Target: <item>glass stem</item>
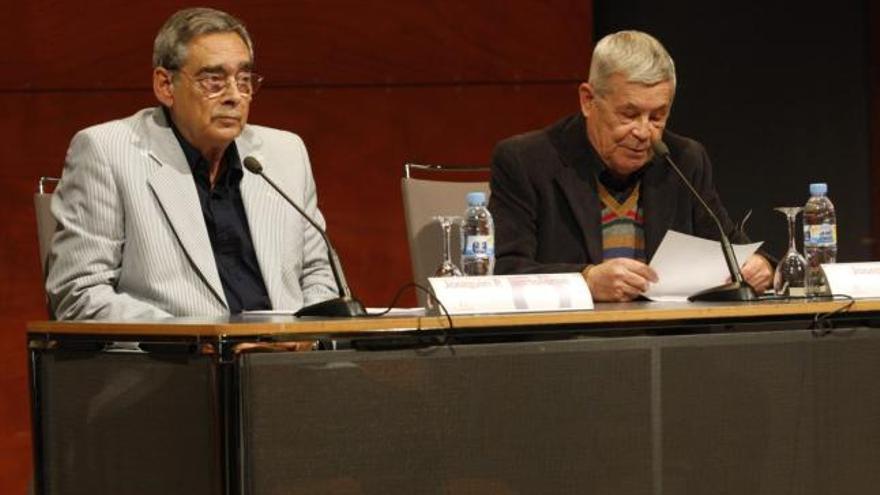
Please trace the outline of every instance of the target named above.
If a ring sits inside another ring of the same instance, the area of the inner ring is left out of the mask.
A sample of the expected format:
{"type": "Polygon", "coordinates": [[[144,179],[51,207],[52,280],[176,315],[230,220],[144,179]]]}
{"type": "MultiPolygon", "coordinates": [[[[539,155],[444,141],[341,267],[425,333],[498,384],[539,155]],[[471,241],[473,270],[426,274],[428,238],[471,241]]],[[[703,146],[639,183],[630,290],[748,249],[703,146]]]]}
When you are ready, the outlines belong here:
{"type": "Polygon", "coordinates": [[[789,235],[789,252],[797,252],[796,243],[795,229],[796,225],[796,215],[788,214],[788,219],[789,223],[788,227],[789,235]]]}
{"type": "Polygon", "coordinates": [[[445,263],[451,263],[451,222],[444,222],[442,226],[443,226],[444,246],[443,258],[445,263]]]}

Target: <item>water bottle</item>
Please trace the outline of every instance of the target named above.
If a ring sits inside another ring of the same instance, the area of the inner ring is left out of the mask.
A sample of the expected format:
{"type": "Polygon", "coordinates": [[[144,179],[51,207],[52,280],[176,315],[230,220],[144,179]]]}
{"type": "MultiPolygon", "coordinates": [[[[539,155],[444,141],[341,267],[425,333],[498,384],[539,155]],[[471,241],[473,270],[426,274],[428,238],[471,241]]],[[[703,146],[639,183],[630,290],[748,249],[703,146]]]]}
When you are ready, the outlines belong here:
{"type": "Polygon", "coordinates": [[[470,192],[466,197],[468,206],[462,227],[462,253],[461,264],[463,273],[468,276],[481,275],[492,275],[495,261],[494,250],[494,224],[491,214],[486,207],[486,195],[482,192],[470,192]]]}
{"type": "Polygon", "coordinates": [[[806,287],[806,294],[810,296],[821,295],[827,293],[827,282],[821,269],[821,263],[835,263],[837,251],[836,218],[834,206],[827,196],[827,183],[812,183],[810,187],[810,197],[803,210],[804,235],[804,247],[807,264],[806,287]]]}

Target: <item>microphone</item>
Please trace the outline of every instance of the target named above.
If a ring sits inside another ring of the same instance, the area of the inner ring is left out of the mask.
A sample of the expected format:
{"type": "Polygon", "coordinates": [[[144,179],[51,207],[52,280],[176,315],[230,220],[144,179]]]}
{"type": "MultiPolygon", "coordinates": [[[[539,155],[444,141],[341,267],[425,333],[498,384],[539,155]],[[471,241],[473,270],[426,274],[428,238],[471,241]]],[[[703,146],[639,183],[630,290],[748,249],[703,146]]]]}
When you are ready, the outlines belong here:
{"type": "Polygon", "coordinates": [[[754,289],[744,280],[728,237],[724,231],[721,223],[713,211],[671,158],[668,147],[662,140],[652,141],[652,147],[655,154],[664,159],[676,173],[691,193],[709,214],[719,230],[723,255],[730,273],[732,282],[701,291],[689,297],[689,301],[753,301],[758,299],[754,289]]]}
{"type": "Polygon", "coordinates": [[[353,317],[366,315],[365,308],[360,301],[353,297],[345,278],[339,258],[325,231],[272,180],[263,173],[263,167],[259,161],[252,156],[248,156],[242,161],[245,168],[251,172],[260,176],[293,207],[296,211],[312,225],[321,236],[327,248],[330,265],[339,293],[339,297],[304,307],[295,313],[295,316],[353,317]]]}

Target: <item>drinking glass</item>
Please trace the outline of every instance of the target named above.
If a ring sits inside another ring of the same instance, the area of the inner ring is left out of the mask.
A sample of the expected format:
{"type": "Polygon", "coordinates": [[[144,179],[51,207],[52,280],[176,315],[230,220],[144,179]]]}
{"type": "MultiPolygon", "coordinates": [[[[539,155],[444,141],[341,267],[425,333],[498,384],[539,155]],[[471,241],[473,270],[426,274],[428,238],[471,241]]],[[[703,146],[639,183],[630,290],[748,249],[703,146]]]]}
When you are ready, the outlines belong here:
{"type": "Polygon", "coordinates": [[[774,209],[786,215],[788,222],[789,244],[788,250],[779,262],[776,268],[774,278],[774,290],[776,294],[787,297],[804,295],[805,281],[807,266],[805,258],[796,249],[796,217],[803,207],[778,207],[774,209]]]}
{"type": "Polygon", "coordinates": [[[435,216],[434,220],[440,224],[442,231],[443,241],[443,259],[440,265],[434,272],[433,277],[463,276],[462,272],[452,261],[451,252],[452,238],[451,236],[452,226],[461,223],[463,217],[457,216],[435,216]]]}

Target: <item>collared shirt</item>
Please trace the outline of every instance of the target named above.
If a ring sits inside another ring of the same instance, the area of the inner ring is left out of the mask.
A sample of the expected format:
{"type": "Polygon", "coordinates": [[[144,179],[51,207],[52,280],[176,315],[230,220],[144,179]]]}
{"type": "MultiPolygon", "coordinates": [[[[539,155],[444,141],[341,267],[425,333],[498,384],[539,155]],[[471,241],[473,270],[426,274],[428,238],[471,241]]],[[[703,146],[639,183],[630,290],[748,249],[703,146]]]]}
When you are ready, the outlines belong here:
{"type": "Polygon", "coordinates": [[[240,185],[243,175],[242,166],[235,142],[230,143],[224,154],[220,172],[212,189],[210,181],[210,163],[182,135],[171,120],[169,111],[163,108],[192,171],[201,207],[224,292],[231,315],[247,310],[271,309],[271,304],[256,256],[241,195],[240,185]]]}

